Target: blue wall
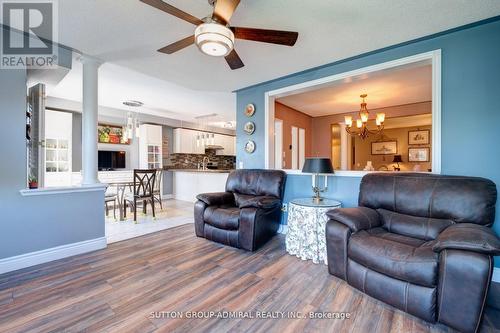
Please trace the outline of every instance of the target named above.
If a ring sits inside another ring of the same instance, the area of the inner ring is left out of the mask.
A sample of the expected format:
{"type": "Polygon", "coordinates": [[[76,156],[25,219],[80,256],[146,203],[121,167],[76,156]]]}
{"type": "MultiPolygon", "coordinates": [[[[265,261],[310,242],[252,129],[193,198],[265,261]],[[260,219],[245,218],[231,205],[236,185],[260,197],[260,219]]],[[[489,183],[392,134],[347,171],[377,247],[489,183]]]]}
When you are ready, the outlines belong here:
{"type": "MultiPolygon", "coordinates": [[[[237,162],[243,162],[244,168],[264,168],[264,158],[265,123],[264,114],[264,94],[268,91],[372,65],[438,49],[442,52],[442,173],[487,177],[500,186],[500,148],[498,144],[498,132],[500,124],[500,104],[497,100],[500,93],[500,16],[496,18],[470,26],[388,48],[316,68],[237,91],[237,141],[238,147],[237,162]],[[248,103],[255,103],[257,111],[252,120],[256,123],[256,130],[252,138],[256,142],[257,148],[254,154],[250,155],[243,151],[245,141],[249,138],[243,131],[243,125],[247,119],[242,112],[248,103]]],[[[330,190],[326,196],[338,199],[346,206],[356,205],[360,179],[349,177],[332,177],[329,183],[330,190]]],[[[284,200],[310,195],[310,177],[302,176],[289,176],[284,200]]],[[[500,210],[497,202],[497,216],[494,228],[500,235],[500,210]]],[[[500,260],[496,260],[498,267],[500,260]]]]}
{"type": "Polygon", "coordinates": [[[20,190],[26,188],[27,181],[26,160],[26,83],[27,79],[26,70],[0,69],[0,154],[1,158],[0,169],[0,265],[2,259],[73,243],[101,238],[105,236],[104,219],[104,192],[85,192],[65,194],[57,194],[37,196],[22,196],[20,190]]]}

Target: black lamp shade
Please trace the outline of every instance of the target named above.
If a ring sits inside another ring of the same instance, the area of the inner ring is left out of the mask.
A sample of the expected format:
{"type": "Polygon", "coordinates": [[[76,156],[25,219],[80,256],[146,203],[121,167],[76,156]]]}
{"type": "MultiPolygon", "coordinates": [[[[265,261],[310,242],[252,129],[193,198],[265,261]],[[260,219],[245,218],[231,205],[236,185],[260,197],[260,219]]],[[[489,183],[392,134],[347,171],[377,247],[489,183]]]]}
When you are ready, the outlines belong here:
{"type": "Polygon", "coordinates": [[[394,155],[394,157],[392,163],[398,163],[403,162],[402,157],[401,155],[394,155]]]}
{"type": "Polygon", "coordinates": [[[331,160],[328,158],[307,158],[304,164],[302,171],[303,173],[324,174],[332,174],[335,172],[334,171],[331,160]]]}

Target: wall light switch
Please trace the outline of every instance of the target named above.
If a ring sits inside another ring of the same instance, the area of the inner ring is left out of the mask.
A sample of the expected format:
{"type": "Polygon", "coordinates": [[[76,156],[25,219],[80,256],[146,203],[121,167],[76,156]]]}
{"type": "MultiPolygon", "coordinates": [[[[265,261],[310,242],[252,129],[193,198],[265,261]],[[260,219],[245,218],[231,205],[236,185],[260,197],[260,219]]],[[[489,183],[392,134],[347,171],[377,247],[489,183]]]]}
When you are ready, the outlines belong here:
{"type": "Polygon", "coordinates": [[[237,168],[242,169],[244,168],[244,166],[243,161],[240,161],[239,163],[239,167],[237,168]]]}

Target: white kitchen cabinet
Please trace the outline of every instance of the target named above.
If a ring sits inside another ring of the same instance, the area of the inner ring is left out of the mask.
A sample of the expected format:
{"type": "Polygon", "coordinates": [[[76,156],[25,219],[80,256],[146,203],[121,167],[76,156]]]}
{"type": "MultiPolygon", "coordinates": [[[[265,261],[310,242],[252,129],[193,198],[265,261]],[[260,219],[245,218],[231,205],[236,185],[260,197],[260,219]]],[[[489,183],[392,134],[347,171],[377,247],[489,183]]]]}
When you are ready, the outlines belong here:
{"type": "Polygon", "coordinates": [[[199,145],[197,142],[198,131],[190,130],[188,129],[178,128],[174,130],[174,142],[173,147],[174,145],[173,153],[192,154],[205,154],[205,149],[200,139],[199,145]]]}
{"type": "Polygon", "coordinates": [[[173,184],[174,196],[176,200],[195,202],[198,194],[202,193],[225,192],[225,186],[229,173],[208,172],[192,171],[174,171],[173,184]]]}
{"type": "Polygon", "coordinates": [[[142,169],[157,169],[162,167],[162,127],[157,125],[144,124],[140,126],[139,133],[139,167],[142,169]]]}
{"type": "Polygon", "coordinates": [[[231,156],[235,156],[236,154],[236,148],[235,146],[236,142],[236,138],[233,136],[224,135],[220,135],[220,145],[225,149],[223,150],[217,151],[217,155],[231,156]]]}
{"type": "Polygon", "coordinates": [[[236,138],[233,136],[203,132],[187,129],[178,128],[174,130],[174,148],[173,153],[180,154],[178,153],[187,154],[205,154],[205,145],[215,145],[222,146],[225,150],[217,150],[216,155],[229,155],[234,156],[236,151],[235,146],[236,138]],[[198,138],[200,142],[196,142],[198,138]],[[213,136],[213,142],[212,139],[212,134],[213,136]],[[202,139],[204,136],[205,140],[202,139]]]}

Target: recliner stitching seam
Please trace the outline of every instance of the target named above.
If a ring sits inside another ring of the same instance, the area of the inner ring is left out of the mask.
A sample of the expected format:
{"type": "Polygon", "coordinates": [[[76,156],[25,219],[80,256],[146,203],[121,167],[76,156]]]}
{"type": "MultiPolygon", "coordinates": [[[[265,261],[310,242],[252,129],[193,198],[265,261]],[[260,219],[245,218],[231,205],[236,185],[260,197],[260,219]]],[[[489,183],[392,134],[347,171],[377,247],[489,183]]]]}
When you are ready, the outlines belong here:
{"type": "Polygon", "coordinates": [[[389,220],[389,227],[388,229],[391,233],[392,220],[395,214],[393,213],[392,213],[389,220]]]}
{"type": "Polygon", "coordinates": [[[364,267],[365,269],[363,277],[363,292],[366,293],[365,288],[366,281],[366,277],[368,272],[368,268],[366,267],[364,267]]]}
{"type": "Polygon", "coordinates": [[[361,209],[360,213],[368,220],[369,228],[370,230],[372,227],[372,225],[370,217],[364,212],[361,209]]]}
{"type": "Polygon", "coordinates": [[[440,180],[439,178],[436,178],[436,180],[433,185],[431,193],[431,196],[429,200],[428,214],[429,216],[427,217],[431,218],[432,216],[432,206],[434,199],[435,189],[440,180]]]}
{"type": "MultiPolygon", "coordinates": [[[[484,309],[484,307],[488,292],[488,287],[487,287],[484,293],[483,298],[481,309],[480,313],[482,314],[484,309]]],[[[492,261],[492,259],[490,255],[489,258],[489,268],[488,279],[491,279],[492,261]]],[[[477,332],[481,321],[481,317],[480,317],[476,325],[475,331],[473,332],[477,332]]]]}
{"type": "Polygon", "coordinates": [[[408,296],[409,282],[406,282],[405,289],[405,312],[408,312],[408,296]]]}
{"type": "Polygon", "coordinates": [[[446,260],[447,252],[448,251],[444,250],[443,259],[442,266],[443,264],[443,283],[442,283],[440,295],[437,296],[441,298],[439,303],[438,316],[437,320],[439,321],[440,317],[440,314],[442,309],[442,305],[444,297],[444,292],[443,294],[444,287],[446,280],[446,260]]]}

